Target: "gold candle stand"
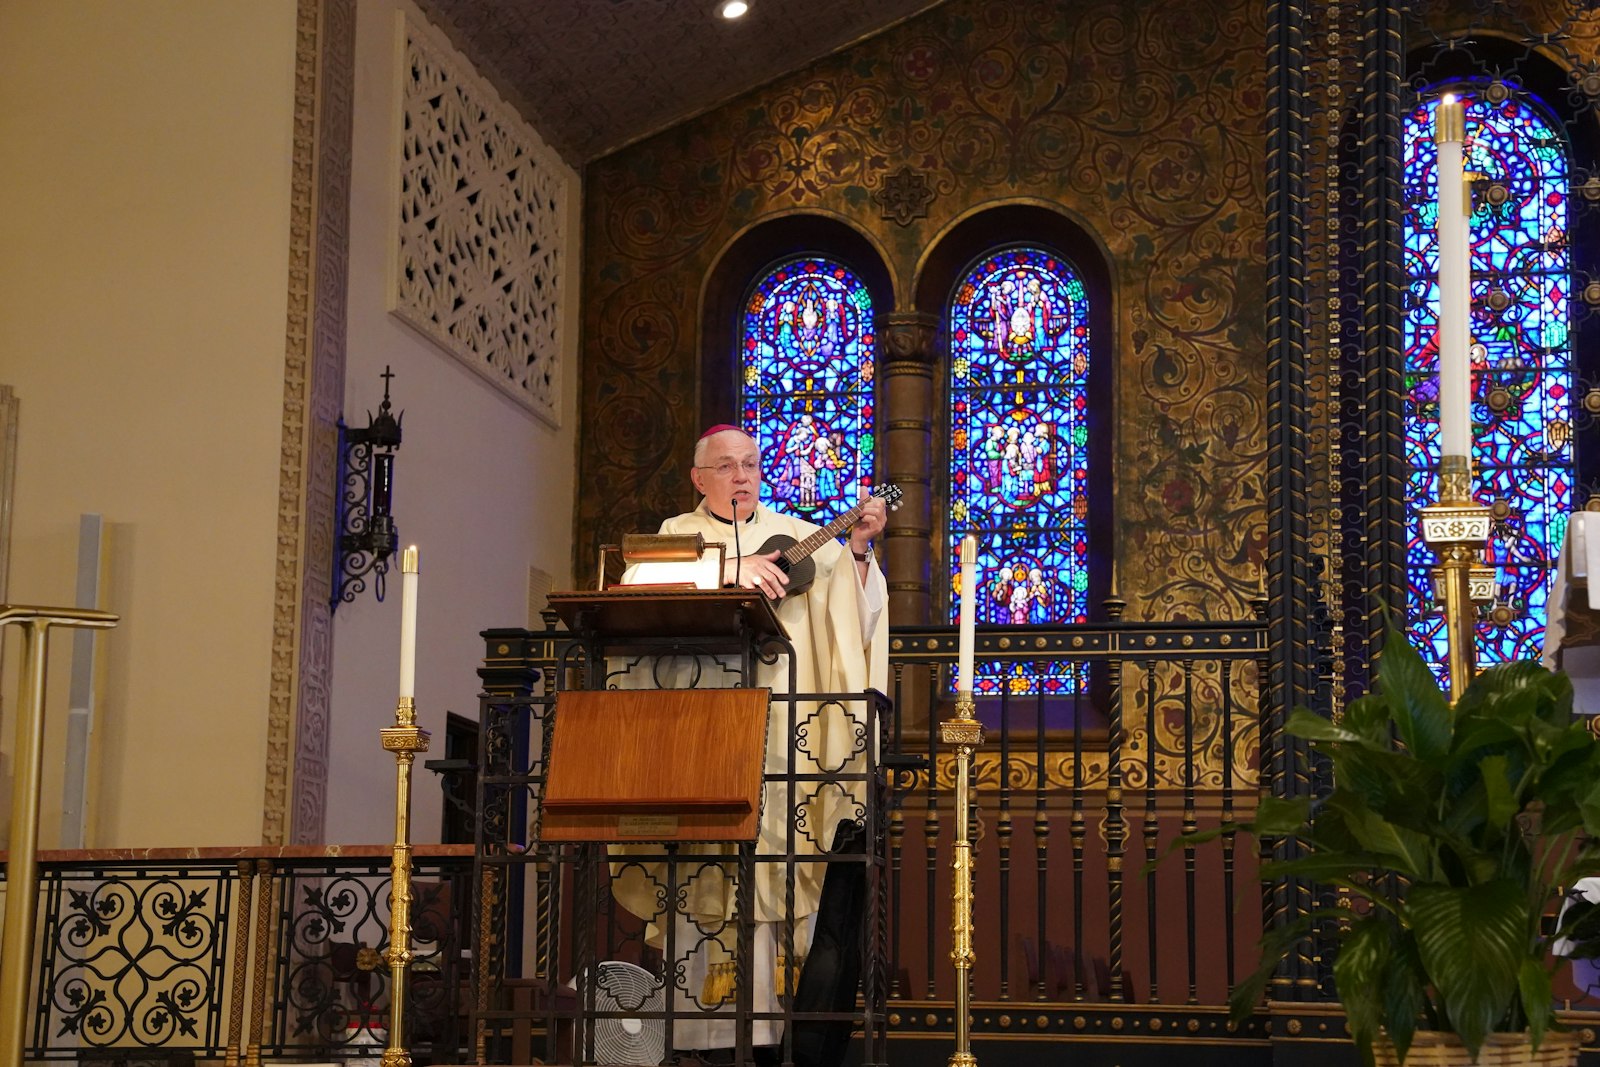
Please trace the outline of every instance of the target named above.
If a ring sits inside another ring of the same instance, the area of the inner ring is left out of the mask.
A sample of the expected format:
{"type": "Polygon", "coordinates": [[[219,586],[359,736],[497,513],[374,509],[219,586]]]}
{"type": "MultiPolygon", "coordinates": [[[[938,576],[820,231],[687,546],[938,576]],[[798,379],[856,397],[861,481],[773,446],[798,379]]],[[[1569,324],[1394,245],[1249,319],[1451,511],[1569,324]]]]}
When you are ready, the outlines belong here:
{"type": "Polygon", "coordinates": [[[382,1067],[409,1067],[412,1059],[404,1041],[405,1009],[411,953],[411,909],[412,901],[409,829],[411,772],[416,753],[428,751],[430,734],[416,725],[414,698],[406,697],[398,700],[395,726],[380,730],[383,749],[394,752],[396,763],[395,839],[391,865],[391,919],[388,948],[383,956],[390,969],[390,1017],[387,1046],[381,1058],[382,1067]]]}
{"type": "Polygon", "coordinates": [[[956,779],[955,802],[955,837],[952,866],[952,946],[950,956],[956,971],[955,1009],[955,1031],[956,1049],[948,1061],[950,1067],[976,1067],[976,1059],[970,1050],[970,978],[974,961],[972,905],[972,844],[969,837],[969,819],[974,751],[983,741],[983,726],[975,717],[975,702],[970,688],[958,691],[954,717],[940,722],[940,737],[943,744],[954,747],[956,779]]]}
{"type": "Polygon", "coordinates": [[[43,748],[48,638],[50,627],[106,629],[116,626],[120,617],[108,612],[85,609],[0,605],[0,628],[15,623],[23,628],[23,675],[20,688],[13,759],[13,779],[3,936],[0,940],[0,1066],[21,1067],[30,1002],[28,995],[32,972],[32,940],[36,924],[38,864],[37,859],[43,748]]]}
{"type": "MultiPolygon", "coordinates": [[[[1482,598],[1485,583],[1484,569],[1478,562],[1480,553],[1489,542],[1492,525],[1491,509],[1471,499],[1471,464],[1465,456],[1446,456],[1441,458],[1439,503],[1421,509],[1421,536],[1439,557],[1434,585],[1442,591],[1448,646],[1449,673],[1452,702],[1459,700],[1475,675],[1475,624],[1477,615],[1474,591],[1482,598]]],[[[1492,576],[1487,582],[1492,596],[1492,576]]]]}
{"type": "MultiPolygon", "coordinates": [[[[380,730],[382,748],[395,754],[396,766],[395,838],[391,866],[391,918],[388,949],[383,956],[390,969],[390,1016],[387,1046],[381,1058],[381,1067],[410,1067],[411,1057],[404,1040],[405,1010],[411,949],[411,913],[412,899],[409,830],[411,773],[416,753],[428,751],[430,734],[416,725],[415,700],[411,695],[398,698],[395,726],[380,730]]],[[[414,545],[402,554],[402,575],[418,572],[418,552],[414,545]]]]}

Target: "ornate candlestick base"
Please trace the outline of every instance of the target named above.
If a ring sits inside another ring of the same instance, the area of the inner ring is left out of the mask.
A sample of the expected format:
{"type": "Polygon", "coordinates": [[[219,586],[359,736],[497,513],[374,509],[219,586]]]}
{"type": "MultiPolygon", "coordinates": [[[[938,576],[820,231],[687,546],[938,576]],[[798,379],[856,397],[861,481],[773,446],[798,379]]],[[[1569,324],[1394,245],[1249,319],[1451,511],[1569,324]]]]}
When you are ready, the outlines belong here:
{"type": "Polygon", "coordinates": [[[1475,674],[1475,627],[1476,613],[1474,593],[1488,593],[1487,599],[1493,599],[1493,569],[1479,565],[1479,555],[1489,542],[1492,525],[1491,509],[1470,498],[1470,467],[1465,457],[1445,456],[1440,463],[1440,503],[1421,508],[1421,529],[1423,540],[1435,551],[1439,561],[1435,574],[1435,587],[1442,589],[1449,653],[1449,666],[1452,702],[1461,698],[1475,674]]]}
{"type": "Polygon", "coordinates": [[[974,751],[983,741],[983,726],[975,717],[975,702],[969,689],[958,692],[954,717],[940,723],[940,739],[943,744],[954,747],[956,776],[955,833],[952,896],[952,946],[950,956],[956,970],[955,1019],[956,1050],[948,1061],[950,1067],[976,1067],[976,1059],[970,1051],[970,974],[975,958],[973,947],[971,843],[968,832],[974,751]]]}
{"type": "Polygon", "coordinates": [[[411,909],[412,901],[409,829],[411,772],[416,753],[428,751],[430,734],[416,725],[414,697],[403,697],[398,700],[395,726],[380,730],[382,748],[395,754],[397,778],[394,845],[391,866],[391,918],[388,948],[383,956],[390,969],[390,1016],[387,1045],[381,1057],[381,1067],[409,1067],[412,1061],[404,1036],[408,973],[411,957],[411,909]]]}

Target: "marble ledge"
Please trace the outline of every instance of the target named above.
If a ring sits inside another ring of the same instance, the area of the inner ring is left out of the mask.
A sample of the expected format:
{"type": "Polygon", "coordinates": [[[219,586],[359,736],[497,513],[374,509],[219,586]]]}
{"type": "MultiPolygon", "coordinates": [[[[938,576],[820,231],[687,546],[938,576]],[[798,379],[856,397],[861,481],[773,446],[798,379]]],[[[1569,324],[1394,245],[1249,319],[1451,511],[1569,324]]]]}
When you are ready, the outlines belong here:
{"type": "MultiPolygon", "coordinates": [[[[328,845],[256,846],[207,846],[148,848],[71,849],[41,850],[36,854],[40,864],[100,862],[169,862],[235,860],[364,859],[392,856],[394,845],[328,845]]],[[[446,845],[411,845],[412,859],[471,858],[474,846],[468,844],[446,845]]],[[[0,864],[9,858],[7,852],[0,851],[0,864]]]]}

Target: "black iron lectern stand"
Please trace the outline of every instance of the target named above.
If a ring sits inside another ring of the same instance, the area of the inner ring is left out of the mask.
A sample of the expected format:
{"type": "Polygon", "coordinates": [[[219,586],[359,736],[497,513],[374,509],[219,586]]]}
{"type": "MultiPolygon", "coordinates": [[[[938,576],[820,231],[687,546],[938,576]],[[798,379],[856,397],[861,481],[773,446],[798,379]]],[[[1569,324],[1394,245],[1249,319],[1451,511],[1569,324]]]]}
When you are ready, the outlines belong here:
{"type": "Polygon", "coordinates": [[[769,602],[752,590],[622,589],[552,594],[545,631],[487,630],[479,745],[478,829],[475,856],[480,950],[474,971],[472,1026],[483,1062],[592,1063],[609,1025],[663,1029],[666,1064],[695,1023],[711,1016],[733,1019],[732,1063],[752,1063],[751,1033],[759,1025],[781,1031],[780,1062],[804,1063],[850,1030],[863,1035],[865,1064],[885,1063],[887,854],[885,796],[877,765],[888,703],[879,693],[796,693],[790,644],[769,602]],[[834,915],[799,919],[823,933],[815,959],[798,962],[791,923],[780,923],[776,1002],[758,1011],[753,978],[757,872],[791,904],[800,876],[821,878],[827,898],[846,903],[834,915]],[[711,868],[734,883],[732,915],[713,931],[682,918],[690,883],[711,868]],[[710,936],[737,947],[720,994],[687,987],[685,957],[710,936]],[[607,977],[617,960],[644,969],[660,1003],[618,1003],[607,977]],[[659,905],[654,928],[619,905],[612,892],[624,877],[651,886],[659,905]],[[807,752],[825,725],[846,722],[854,741],[844,757],[818,766],[807,752]],[[631,760],[654,755],[657,764],[683,767],[682,776],[642,773],[616,789],[597,785],[631,760]],[[782,832],[756,846],[755,829],[763,805],[782,832]],[[740,796],[735,777],[759,767],[759,787],[740,796]],[[816,826],[813,815],[822,809],[845,814],[844,825],[816,826]],[[647,720],[650,738],[635,737],[628,724],[647,720]],[[726,741],[715,756],[704,751],[707,736],[726,741]],[[725,717],[708,735],[702,715],[725,717]],[[773,749],[749,756],[758,741],[773,749]]]}

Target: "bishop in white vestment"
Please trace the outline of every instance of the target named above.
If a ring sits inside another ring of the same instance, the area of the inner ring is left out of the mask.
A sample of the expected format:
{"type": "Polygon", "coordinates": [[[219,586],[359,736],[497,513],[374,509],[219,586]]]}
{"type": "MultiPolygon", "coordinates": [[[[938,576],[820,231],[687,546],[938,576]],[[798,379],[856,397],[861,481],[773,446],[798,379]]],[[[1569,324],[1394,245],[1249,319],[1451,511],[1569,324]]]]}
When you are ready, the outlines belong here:
{"type": "MultiPolygon", "coordinates": [[[[759,502],[761,471],[756,441],[734,426],[709,429],[697,445],[691,479],[703,498],[694,511],[665,520],[662,534],[695,534],[729,546],[724,582],[762,591],[771,597],[794,650],[795,693],[854,693],[887,688],[887,586],[870,548],[886,521],[883,501],[868,501],[847,545],[828,539],[813,555],[817,576],[808,589],[785,596],[787,576],[775,561],[776,553],[756,554],[755,549],[776,533],[802,541],[820,529],[804,520],[776,513],[759,502]],[[745,557],[734,557],[734,522],[738,520],[738,544],[745,557]]],[[[674,947],[688,975],[675,1001],[678,1010],[697,1012],[726,1002],[724,1016],[675,1019],[673,1045],[678,1048],[704,1049],[733,1046],[731,962],[736,933],[733,867],[713,863],[696,871],[692,862],[679,864],[680,878],[690,877],[686,917],[679,916],[674,947]]],[[[865,702],[801,702],[795,710],[799,745],[790,746],[788,655],[758,666],[754,685],[774,691],[768,726],[766,773],[787,775],[790,749],[795,747],[793,774],[861,772],[874,739],[865,732],[865,702]]],[[[789,992],[806,948],[824,874],[822,864],[795,865],[792,936],[796,958],[779,965],[786,908],[786,864],[756,863],[754,993],[755,1011],[778,1011],[775,988],[787,982],[789,992]]],[[[756,854],[789,852],[789,823],[795,821],[794,851],[814,854],[828,850],[839,819],[860,817],[865,799],[859,784],[801,782],[792,808],[785,784],[767,783],[756,854]]],[[[673,662],[639,664],[616,683],[627,688],[737,685],[740,678],[706,657],[685,657],[673,662]]],[[[615,865],[614,896],[626,909],[650,921],[654,944],[665,940],[657,909],[663,885],[660,872],[634,864],[615,865]]],[[[778,1024],[758,1021],[752,1044],[773,1045],[782,1037],[778,1024]]],[[[727,854],[726,845],[683,846],[683,854],[727,854]]]]}

